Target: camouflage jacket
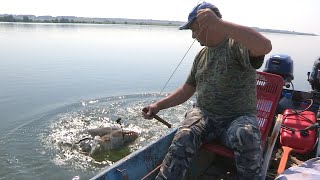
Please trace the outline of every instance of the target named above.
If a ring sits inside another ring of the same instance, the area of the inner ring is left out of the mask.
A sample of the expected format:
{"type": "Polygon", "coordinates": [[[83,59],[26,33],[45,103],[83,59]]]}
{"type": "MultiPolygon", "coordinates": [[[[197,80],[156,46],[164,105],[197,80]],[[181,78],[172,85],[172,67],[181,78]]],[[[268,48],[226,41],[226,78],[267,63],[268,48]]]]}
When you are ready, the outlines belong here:
{"type": "Polygon", "coordinates": [[[220,116],[233,117],[245,114],[256,114],[256,70],[262,65],[264,56],[250,61],[248,50],[243,46],[232,39],[227,39],[215,47],[204,47],[196,56],[190,73],[186,82],[190,85],[196,87],[196,92],[197,104],[203,112],[209,115],[211,114],[220,116]]]}

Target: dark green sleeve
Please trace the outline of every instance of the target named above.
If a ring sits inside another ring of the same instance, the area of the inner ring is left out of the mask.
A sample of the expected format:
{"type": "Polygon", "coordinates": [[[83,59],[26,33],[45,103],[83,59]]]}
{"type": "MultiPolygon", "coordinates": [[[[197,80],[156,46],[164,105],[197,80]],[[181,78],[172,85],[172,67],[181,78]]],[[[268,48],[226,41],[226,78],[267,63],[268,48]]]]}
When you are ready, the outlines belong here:
{"type": "Polygon", "coordinates": [[[265,55],[260,56],[257,57],[249,56],[251,66],[256,69],[259,69],[262,65],[263,64],[265,55]]]}
{"type": "Polygon", "coordinates": [[[202,49],[196,56],[193,63],[191,70],[188,77],[186,81],[186,83],[194,87],[196,87],[196,80],[195,78],[197,70],[197,66],[200,56],[204,51],[204,49],[202,49]]]}
{"type": "Polygon", "coordinates": [[[250,53],[248,49],[241,44],[237,42],[235,42],[233,48],[234,53],[236,57],[242,65],[246,68],[251,68],[258,69],[262,66],[264,59],[264,55],[256,57],[250,56],[250,53]]]}
{"type": "Polygon", "coordinates": [[[186,83],[194,87],[196,87],[196,82],[195,78],[196,70],[196,64],[195,66],[196,59],[195,59],[192,66],[191,70],[186,81],[186,83]]]}
{"type": "Polygon", "coordinates": [[[186,83],[194,87],[196,87],[196,82],[194,76],[190,75],[192,74],[190,73],[186,81],[186,83]]]}

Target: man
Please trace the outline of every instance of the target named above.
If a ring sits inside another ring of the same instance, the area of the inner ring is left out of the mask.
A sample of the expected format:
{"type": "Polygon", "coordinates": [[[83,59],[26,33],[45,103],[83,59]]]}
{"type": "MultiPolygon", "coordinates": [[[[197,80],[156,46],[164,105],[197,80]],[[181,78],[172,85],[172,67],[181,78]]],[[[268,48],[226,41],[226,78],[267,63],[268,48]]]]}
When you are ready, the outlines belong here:
{"type": "Polygon", "coordinates": [[[175,91],[163,99],[146,107],[149,112],[143,114],[144,118],[151,119],[153,115],[164,109],[181,104],[187,100],[196,92],[197,104],[193,109],[186,114],[185,120],[175,135],[174,139],[162,164],[158,175],[156,179],[183,179],[190,165],[191,160],[203,142],[212,140],[213,138],[218,139],[224,144],[234,150],[238,179],[261,179],[262,156],[261,137],[258,123],[256,117],[256,70],[262,65],[265,54],[269,53],[272,49],[271,42],[262,35],[251,28],[221,20],[222,17],[218,8],[209,3],[203,2],[195,7],[190,13],[187,22],[178,29],[191,29],[193,38],[197,39],[202,46],[206,46],[196,55],[190,74],[185,83],[175,91]]]}

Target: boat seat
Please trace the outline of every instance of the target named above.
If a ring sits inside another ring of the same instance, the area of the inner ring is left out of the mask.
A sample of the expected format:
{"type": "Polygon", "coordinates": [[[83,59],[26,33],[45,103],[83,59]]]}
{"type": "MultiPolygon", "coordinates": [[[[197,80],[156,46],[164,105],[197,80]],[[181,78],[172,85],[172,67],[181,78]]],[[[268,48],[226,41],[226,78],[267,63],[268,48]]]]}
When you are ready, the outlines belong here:
{"type": "MultiPolygon", "coordinates": [[[[256,81],[257,97],[257,116],[260,128],[262,140],[262,144],[265,145],[270,129],[275,119],[276,114],[276,110],[281,93],[283,89],[284,82],[281,76],[269,73],[257,71],[256,81]]],[[[230,158],[234,158],[234,152],[230,149],[220,144],[216,143],[207,143],[202,145],[202,149],[203,148],[209,151],[217,154],[223,156],[230,158]]]]}

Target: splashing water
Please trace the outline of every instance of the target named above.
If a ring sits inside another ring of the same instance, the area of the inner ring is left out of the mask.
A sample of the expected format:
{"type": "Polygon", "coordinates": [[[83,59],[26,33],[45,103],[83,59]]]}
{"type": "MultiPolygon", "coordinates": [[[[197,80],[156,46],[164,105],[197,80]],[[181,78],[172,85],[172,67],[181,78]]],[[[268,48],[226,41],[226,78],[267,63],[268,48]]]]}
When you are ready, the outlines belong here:
{"type": "MultiPolygon", "coordinates": [[[[40,138],[43,145],[47,150],[54,151],[55,155],[53,159],[54,163],[59,166],[70,165],[75,168],[80,169],[95,169],[110,165],[132,152],[141,148],[163,136],[171,130],[155,120],[145,120],[141,114],[141,109],[145,106],[153,102],[157,94],[142,94],[140,95],[131,95],[84,101],[79,102],[79,108],[65,113],[58,114],[51,119],[51,123],[47,131],[41,134],[40,138]],[[121,127],[125,130],[129,130],[137,132],[140,136],[134,142],[120,149],[107,151],[103,154],[93,158],[81,152],[74,144],[78,141],[89,136],[86,132],[86,130],[101,127],[107,127],[109,126],[114,126],[121,127]],[[121,117],[121,125],[115,121],[116,117],[121,117]]],[[[192,105],[194,101],[187,101],[185,104],[161,111],[157,114],[173,125],[173,128],[178,126],[183,119],[185,113],[192,105]]]]}

